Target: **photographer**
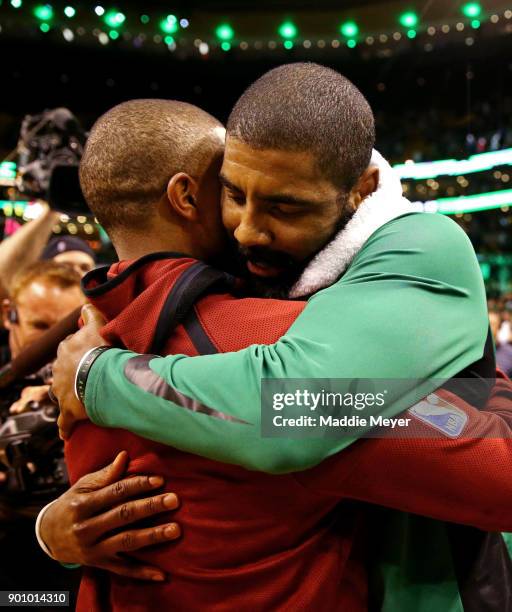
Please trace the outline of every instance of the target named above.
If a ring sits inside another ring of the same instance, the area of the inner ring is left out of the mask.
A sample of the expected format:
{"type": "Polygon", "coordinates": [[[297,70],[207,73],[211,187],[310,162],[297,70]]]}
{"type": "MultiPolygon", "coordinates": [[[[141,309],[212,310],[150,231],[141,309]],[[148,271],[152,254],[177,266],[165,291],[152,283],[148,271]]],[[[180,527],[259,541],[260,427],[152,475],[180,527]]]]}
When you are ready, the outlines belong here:
{"type": "Polygon", "coordinates": [[[16,277],[13,282],[9,298],[3,300],[2,306],[3,324],[9,333],[8,346],[2,348],[1,361],[0,365],[3,365],[18,355],[20,351],[36,340],[46,331],[85,301],[80,285],[80,277],[70,265],[57,263],[52,261],[35,262],[16,277]]]}
{"type": "MultiPolygon", "coordinates": [[[[47,588],[51,584],[58,586],[60,580],[61,586],[68,590],[73,577],[70,573],[55,566],[39,550],[33,536],[36,515],[40,508],[55,495],[55,488],[64,485],[66,477],[59,463],[62,450],[47,394],[52,372],[48,365],[35,374],[2,390],[0,405],[0,453],[2,476],[0,483],[0,540],[4,553],[0,567],[0,588],[17,589],[26,584],[26,564],[29,557],[38,585],[33,588],[47,588]],[[34,456],[26,457],[27,448],[34,449],[34,456]],[[21,420],[30,421],[31,426],[21,425],[21,420]],[[52,479],[54,467],[60,478],[52,479]]],[[[80,277],[71,266],[50,261],[33,263],[13,280],[10,297],[2,302],[3,323],[9,334],[8,343],[0,348],[0,365],[5,365],[55,324],[83,303],[85,299],[80,288],[80,277]]]]}

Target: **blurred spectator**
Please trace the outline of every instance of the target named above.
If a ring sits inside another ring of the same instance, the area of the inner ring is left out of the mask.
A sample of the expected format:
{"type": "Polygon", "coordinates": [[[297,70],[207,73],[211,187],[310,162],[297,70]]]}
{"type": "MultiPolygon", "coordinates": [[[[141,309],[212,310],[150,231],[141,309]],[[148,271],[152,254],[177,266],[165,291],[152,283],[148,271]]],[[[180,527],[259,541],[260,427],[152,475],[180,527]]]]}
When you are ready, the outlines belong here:
{"type": "Polygon", "coordinates": [[[497,99],[474,101],[470,109],[463,113],[456,109],[444,107],[440,104],[426,108],[416,107],[397,112],[384,111],[375,106],[377,133],[377,147],[392,163],[402,163],[406,159],[412,159],[417,162],[454,158],[461,159],[477,153],[512,147],[512,124],[509,108],[512,103],[510,96],[499,95],[497,99]]]}
{"type": "Polygon", "coordinates": [[[3,364],[18,354],[20,350],[41,336],[44,332],[86,301],[80,287],[80,275],[68,265],[46,261],[34,263],[14,279],[9,298],[3,300],[2,311],[4,326],[9,332],[8,347],[3,348],[3,364]]]}
{"type": "Polygon", "coordinates": [[[81,277],[91,270],[95,267],[95,253],[84,240],[73,236],[54,237],[44,249],[41,256],[41,260],[53,260],[59,263],[65,263],[71,265],[81,277]]]}
{"type": "Polygon", "coordinates": [[[502,325],[508,321],[503,321],[502,315],[496,311],[490,311],[489,316],[490,324],[496,347],[496,364],[502,371],[510,377],[512,374],[512,338],[508,327],[502,325]],[[503,329],[509,332],[507,335],[503,334],[503,329]]]}
{"type": "Polygon", "coordinates": [[[512,340],[512,335],[510,317],[508,311],[504,310],[501,314],[501,324],[497,336],[497,342],[501,345],[509,344],[512,340]]]}

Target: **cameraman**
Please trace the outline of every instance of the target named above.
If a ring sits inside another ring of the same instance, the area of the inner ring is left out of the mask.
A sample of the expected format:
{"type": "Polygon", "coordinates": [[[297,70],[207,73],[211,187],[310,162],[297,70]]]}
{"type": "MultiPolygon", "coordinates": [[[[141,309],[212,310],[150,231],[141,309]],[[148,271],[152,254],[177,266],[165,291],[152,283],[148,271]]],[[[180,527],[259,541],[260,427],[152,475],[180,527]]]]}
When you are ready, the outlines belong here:
{"type": "Polygon", "coordinates": [[[3,300],[2,307],[3,325],[9,331],[8,345],[0,347],[0,367],[18,355],[20,351],[39,338],[42,334],[72,311],[85,302],[85,298],[80,287],[80,276],[71,266],[51,261],[41,261],[33,264],[21,272],[13,281],[9,298],[3,300]]]}
{"type": "MultiPolygon", "coordinates": [[[[4,365],[17,356],[20,351],[39,338],[47,330],[83,303],[85,299],[80,288],[80,276],[71,266],[50,261],[44,261],[33,264],[21,272],[13,281],[9,299],[3,300],[2,307],[3,323],[9,334],[8,343],[0,348],[0,365],[4,365]]],[[[3,553],[0,564],[0,589],[45,589],[52,585],[58,589],[59,573],[67,583],[62,583],[61,588],[69,591],[70,574],[56,568],[54,563],[48,564],[44,554],[39,554],[37,543],[34,543],[33,531],[37,512],[48,500],[42,495],[33,495],[31,491],[19,486],[13,470],[7,470],[7,465],[0,465],[4,477],[0,481],[0,543],[3,553]]],[[[0,421],[3,428],[9,419],[21,417],[11,417],[13,412],[18,413],[33,407],[35,402],[43,404],[47,399],[47,391],[50,380],[50,365],[32,376],[2,391],[0,403],[0,421]]],[[[28,464],[29,472],[32,468],[37,475],[37,465],[28,464]]],[[[0,435],[0,445],[3,450],[2,439],[0,435]]],[[[51,499],[55,494],[49,493],[51,499]]]]}

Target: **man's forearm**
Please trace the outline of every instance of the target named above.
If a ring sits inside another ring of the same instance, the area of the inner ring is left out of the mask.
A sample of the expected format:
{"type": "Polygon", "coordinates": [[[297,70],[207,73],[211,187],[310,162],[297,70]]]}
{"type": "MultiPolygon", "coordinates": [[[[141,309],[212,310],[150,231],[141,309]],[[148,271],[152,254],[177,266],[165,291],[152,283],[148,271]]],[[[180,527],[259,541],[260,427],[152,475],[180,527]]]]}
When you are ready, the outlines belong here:
{"type": "Polygon", "coordinates": [[[38,260],[51,234],[54,225],[58,219],[58,213],[52,210],[45,204],[45,208],[42,214],[38,218],[31,221],[22,227],[12,236],[0,244],[0,280],[5,291],[9,292],[12,280],[15,274],[32,263],[38,260]]]}
{"type": "Polygon", "coordinates": [[[207,457],[257,470],[279,472],[302,470],[343,449],[357,438],[296,440],[280,438],[263,438],[261,434],[261,380],[268,379],[325,379],[402,379],[387,399],[384,416],[396,416],[439,386],[439,380],[451,378],[482,357],[488,325],[484,292],[478,265],[466,237],[452,231],[452,226],[438,226],[426,214],[419,227],[417,220],[395,221],[372,237],[347,273],[338,283],[314,296],[284,337],[271,346],[255,345],[238,352],[194,357],[174,356],[162,357],[140,356],[126,351],[110,350],[100,356],[91,368],[84,401],[91,420],[100,425],[124,428],[144,437],[207,457]],[[443,250],[448,243],[453,261],[475,259],[456,273],[447,267],[443,250]]]}
{"type": "MultiPolygon", "coordinates": [[[[89,373],[85,397],[86,407],[91,420],[101,426],[118,427],[120,421],[124,423],[123,427],[149,439],[216,460],[241,465],[246,468],[273,473],[280,473],[306,469],[318,463],[331,453],[350,443],[349,439],[338,441],[328,441],[317,439],[306,441],[261,437],[259,399],[250,408],[257,408],[250,414],[246,413],[248,420],[243,420],[223,412],[212,415],[204,405],[204,413],[185,407],[186,401],[179,404],[152,394],[127,380],[124,375],[125,363],[137,355],[128,351],[112,349],[97,358],[89,373]],[[97,410],[105,405],[120,407],[112,410],[97,410]]],[[[180,361],[179,356],[170,359],[180,361]]]]}

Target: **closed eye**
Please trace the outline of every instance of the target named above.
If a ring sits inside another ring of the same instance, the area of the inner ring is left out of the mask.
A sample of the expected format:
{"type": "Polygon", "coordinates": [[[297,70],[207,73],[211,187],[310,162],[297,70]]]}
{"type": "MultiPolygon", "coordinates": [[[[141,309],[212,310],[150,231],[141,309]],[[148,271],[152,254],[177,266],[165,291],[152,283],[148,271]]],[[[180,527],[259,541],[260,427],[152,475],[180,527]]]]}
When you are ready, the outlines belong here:
{"type": "Polygon", "coordinates": [[[273,206],[271,210],[273,214],[278,216],[291,217],[301,215],[307,212],[302,207],[290,205],[283,205],[279,206],[273,206]]]}
{"type": "Polygon", "coordinates": [[[228,191],[227,194],[227,198],[228,196],[229,200],[237,204],[238,205],[244,205],[246,200],[244,195],[243,195],[239,193],[235,193],[228,191]]]}

